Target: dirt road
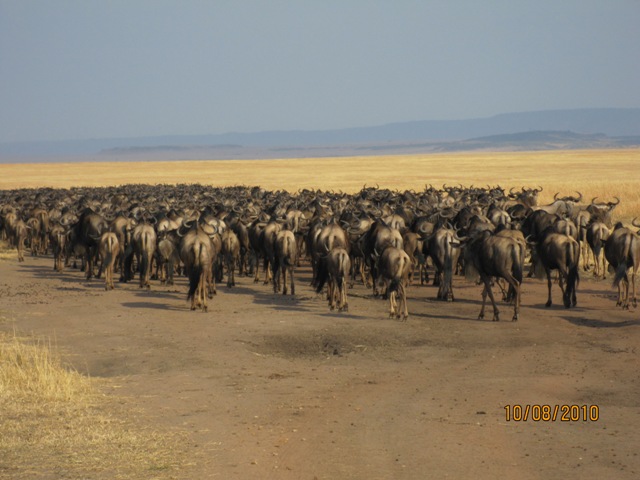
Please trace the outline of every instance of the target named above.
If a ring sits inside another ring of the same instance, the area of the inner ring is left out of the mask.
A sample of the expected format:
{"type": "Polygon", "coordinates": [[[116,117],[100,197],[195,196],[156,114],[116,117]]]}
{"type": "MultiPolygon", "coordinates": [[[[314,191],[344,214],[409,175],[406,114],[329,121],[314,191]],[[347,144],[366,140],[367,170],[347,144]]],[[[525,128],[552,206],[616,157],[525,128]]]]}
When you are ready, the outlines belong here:
{"type": "MultiPolygon", "coordinates": [[[[50,337],[78,370],[94,377],[109,377],[113,392],[142,411],[146,421],[158,428],[187,432],[192,461],[174,476],[178,478],[245,479],[341,479],[508,478],[537,479],[598,478],[634,479],[640,477],[640,310],[622,311],[616,307],[609,281],[599,283],[584,275],[578,290],[578,308],[568,310],[558,304],[545,309],[546,287],[540,280],[527,280],[523,287],[521,320],[512,324],[510,307],[502,305],[502,322],[477,321],[481,288],[456,277],[456,303],[436,302],[434,286],[409,287],[409,320],[405,323],[387,319],[387,302],[374,299],[362,285],[350,290],[350,313],[330,313],[324,300],[311,291],[308,266],[297,269],[297,296],[274,295],[270,287],[241,277],[236,288],[219,287],[208,314],[188,311],[184,278],[174,288],[153,284],[149,292],[134,284],[118,284],[113,292],[104,292],[102,280],[85,281],[76,269],[54,275],[51,258],[28,258],[22,265],[11,259],[0,263],[0,328],[50,337]],[[527,421],[507,421],[506,414],[523,415],[529,405],[560,405],[556,421],[533,421],[547,411],[530,407],[527,421]],[[563,405],[587,405],[585,422],[583,409],[564,410],[563,405]],[[579,418],[575,421],[561,421],[562,414],[579,418]]],[[[554,300],[560,304],[559,290],[554,286],[554,300]]]]}

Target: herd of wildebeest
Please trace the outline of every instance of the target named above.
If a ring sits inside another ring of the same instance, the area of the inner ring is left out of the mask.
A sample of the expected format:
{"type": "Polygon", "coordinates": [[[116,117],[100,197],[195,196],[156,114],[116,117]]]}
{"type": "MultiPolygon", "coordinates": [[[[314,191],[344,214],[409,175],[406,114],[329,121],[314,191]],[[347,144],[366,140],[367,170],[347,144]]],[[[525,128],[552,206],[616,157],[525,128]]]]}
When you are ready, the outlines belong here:
{"type": "Polygon", "coordinates": [[[415,282],[428,283],[432,274],[438,300],[453,301],[455,274],[462,274],[482,285],[482,307],[478,318],[483,318],[487,295],[493,304],[493,321],[500,318],[492,287],[502,290],[502,300],[514,306],[513,320],[518,320],[525,265],[529,276],[547,277],[549,307],[552,302],[552,272],[556,272],[565,308],[575,306],[580,269],[603,279],[611,269],[614,286],[618,288],[617,306],[636,307],[635,278],[640,262],[639,232],[613,221],[613,213],[620,200],[586,202],[578,191],[576,196],[554,195],[554,202],[539,206],[538,195],[542,188],[463,187],[459,186],[425,187],[423,191],[398,191],[365,186],[356,194],[304,189],[294,193],[242,186],[219,188],[201,185],[139,185],[113,187],[57,189],[47,188],[0,191],[0,231],[23,262],[25,247],[34,255],[52,255],[57,273],[79,260],[87,278],[104,275],[106,290],[114,289],[114,272],[122,283],[133,280],[138,273],[140,288],[150,288],[151,279],[172,285],[175,274],[186,275],[191,309],[207,310],[207,302],[216,292],[216,283],[226,278],[228,288],[235,285],[235,273],[254,276],[255,283],[260,280],[261,263],[265,284],[272,282],[274,292],[295,294],[294,270],[306,256],[312,266],[312,286],[320,293],[326,288],[330,309],[348,310],[347,291],[358,280],[389,300],[390,317],[408,318],[406,288],[415,282]]]}

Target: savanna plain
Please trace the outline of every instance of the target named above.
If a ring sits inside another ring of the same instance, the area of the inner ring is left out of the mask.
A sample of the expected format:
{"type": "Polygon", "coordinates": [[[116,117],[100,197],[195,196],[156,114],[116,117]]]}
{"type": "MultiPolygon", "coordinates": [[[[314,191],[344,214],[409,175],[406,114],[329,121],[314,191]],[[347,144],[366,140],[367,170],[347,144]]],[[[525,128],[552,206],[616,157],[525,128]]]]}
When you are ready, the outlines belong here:
{"type": "MultiPolygon", "coordinates": [[[[388,318],[388,305],[359,283],[349,290],[349,312],[330,312],[325,300],[310,287],[311,273],[307,260],[296,270],[297,294],[284,296],[248,277],[236,277],[236,288],[219,287],[207,313],[189,311],[184,277],[171,287],[152,282],[151,290],[141,290],[134,281],[105,292],[103,280],[86,280],[78,269],[54,273],[52,257],[27,257],[22,264],[5,244],[0,256],[0,478],[315,479],[511,478],[516,479],[636,479],[640,474],[640,310],[616,308],[611,279],[595,280],[591,271],[581,272],[577,308],[565,309],[554,284],[554,305],[546,309],[546,280],[524,279],[520,321],[510,322],[510,306],[501,304],[502,322],[478,321],[482,287],[455,276],[456,302],[436,301],[437,286],[414,284],[408,287],[409,320],[405,323],[388,318]]],[[[0,165],[0,189],[116,185],[132,183],[164,184],[257,185],[269,190],[320,189],[356,193],[365,185],[401,190],[456,184],[468,186],[541,187],[540,204],[551,202],[555,193],[609,201],[620,198],[614,217],[627,223],[640,214],[640,150],[455,153],[451,154],[273,160],[24,164],[0,165]]]]}

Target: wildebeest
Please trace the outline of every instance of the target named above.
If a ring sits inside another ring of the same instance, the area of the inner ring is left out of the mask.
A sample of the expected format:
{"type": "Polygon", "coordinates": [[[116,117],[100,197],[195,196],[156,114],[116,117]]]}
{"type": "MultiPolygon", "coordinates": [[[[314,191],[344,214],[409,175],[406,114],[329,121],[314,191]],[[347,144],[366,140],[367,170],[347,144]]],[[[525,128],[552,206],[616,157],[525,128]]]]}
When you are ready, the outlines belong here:
{"type": "Polygon", "coordinates": [[[28,235],[28,231],[27,227],[25,223],[22,219],[17,219],[13,225],[13,236],[14,244],[17,250],[18,260],[20,262],[24,262],[24,249],[26,240],[28,235]]]}
{"type": "MultiPolygon", "coordinates": [[[[85,253],[85,270],[86,278],[90,279],[93,275],[94,262],[97,256],[98,247],[98,243],[101,236],[108,228],[108,223],[102,216],[96,213],[91,208],[86,208],[81,213],[77,221],[73,227],[73,243],[78,245],[85,253]]],[[[75,249],[75,245],[70,245],[71,249],[75,249]]]]}
{"type": "Polygon", "coordinates": [[[351,267],[351,263],[349,255],[346,249],[339,247],[333,249],[325,256],[320,258],[318,264],[318,277],[317,281],[316,292],[320,294],[326,282],[328,286],[327,296],[329,304],[330,310],[334,310],[337,306],[338,311],[348,311],[347,290],[346,280],[349,274],[351,267]]]}
{"type": "Polygon", "coordinates": [[[602,250],[610,234],[608,227],[603,223],[598,221],[594,221],[587,226],[586,231],[586,241],[594,257],[594,276],[598,277],[601,276],[604,280],[606,277],[606,259],[602,253],[602,250]]]}
{"type": "Polygon", "coordinates": [[[120,281],[125,282],[132,279],[133,277],[131,270],[131,257],[133,254],[132,233],[137,224],[136,220],[123,215],[119,215],[109,224],[109,230],[115,233],[118,239],[119,244],[118,261],[120,269],[120,281]]]}
{"type": "Polygon", "coordinates": [[[313,287],[317,285],[317,264],[320,258],[326,256],[329,252],[335,248],[343,248],[349,251],[350,247],[349,237],[343,228],[334,221],[331,221],[325,225],[319,224],[317,228],[309,232],[312,238],[310,240],[310,252],[312,263],[313,276],[312,283],[313,287]]]}
{"type": "Polygon", "coordinates": [[[465,275],[470,278],[479,276],[483,284],[482,297],[482,307],[478,318],[483,320],[487,294],[491,300],[494,314],[493,321],[499,321],[499,311],[491,287],[492,278],[503,278],[514,291],[514,314],[511,321],[517,321],[519,317],[521,290],[525,247],[521,241],[509,236],[497,234],[493,235],[490,231],[486,230],[477,235],[467,243],[464,250],[465,262],[465,275]]]}
{"type": "Polygon", "coordinates": [[[155,252],[157,241],[157,236],[153,226],[145,223],[141,223],[134,228],[132,235],[132,240],[135,254],[139,257],[140,284],[140,288],[146,287],[150,289],[151,263],[155,252]]]}
{"type": "Polygon", "coordinates": [[[605,256],[611,267],[615,273],[613,282],[613,286],[618,288],[618,298],[616,304],[628,310],[630,301],[635,308],[637,305],[635,285],[635,281],[638,270],[640,266],[640,239],[637,233],[623,226],[622,223],[618,222],[605,244],[605,256]],[[629,294],[629,283],[631,283],[632,289],[632,295],[630,300],[629,294]],[[631,282],[629,282],[628,269],[631,269],[631,282]]]}
{"type": "Polygon", "coordinates": [[[273,266],[273,271],[274,293],[279,292],[281,287],[283,295],[287,295],[287,276],[290,280],[291,295],[295,295],[294,269],[297,261],[297,245],[295,236],[292,231],[287,229],[279,231],[276,236],[275,243],[275,256],[273,266]]]}
{"type": "Polygon", "coordinates": [[[52,246],[52,250],[54,259],[54,271],[62,272],[64,265],[64,259],[67,237],[67,233],[65,229],[62,225],[56,224],[51,228],[50,235],[50,242],[52,246]]]}
{"type": "Polygon", "coordinates": [[[179,238],[175,231],[165,231],[158,240],[155,253],[156,265],[156,275],[162,285],[174,285],[174,272],[180,261],[178,250],[179,238]]]}
{"type": "Polygon", "coordinates": [[[434,285],[438,285],[437,299],[449,301],[454,301],[453,284],[453,268],[457,264],[460,253],[460,243],[455,230],[445,227],[441,227],[434,232],[423,245],[423,249],[425,256],[429,256],[432,260],[436,271],[434,277],[434,285]]]}
{"type": "Polygon", "coordinates": [[[563,303],[566,308],[575,307],[577,303],[576,294],[577,285],[579,281],[578,268],[580,256],[580,250],[578,242],[570,236],[554,232],[552,228],[548,228],[536,243],[536,263],[534,267],[537,271],[536,277],[541,277],[542,270],[546,273],[548,286],[548,301],[544,304],[548,307],[552,305],[551,288],[552,290],[551,270],[559,270],[559,285],[563,295],[563,303]]]}
{"type": "Polygon", "coordinates": [[[191,300],[191,310],[196,310],[199,306],[205,313],[208,309],[207,302],[207,284],[211,275],[212,261],[212,247],[210,238],[196,222],[184,226],[189,229],[186,233],[182,234],[179,228],[178,233],[181,237],[179,249],[180,258],[184,264],[186,273],[189,280],[189,288],[187,298],[191,300]]]}
{"type": "Polygon", "coordinates": [[[114,267],[119,250],[119,244],[117,236],[114,232],[106,232],[102,234],[99,243],[99,253],[104,271],[105,279],[105,290],[114,289],[113,275],[114,273],[114,267]]]}
{"type": "Polygon", "coordinates": [[[385,284],[387,293],[389,298],[390,311],[389,316],[401,319],[406,321],[408,317],[408,311],[406,294],[406,290],[411,263],[410,259],[406,252],[401,248],[387,246],[377,259],[376,269],[378,273],[378,279],[376,280],[385,284]]]}
{"type": "Polygon", "coordinates": [[[235,286],[235,265],[240,257],[240,243],[235,231],[228,229],[223,232],[221,237],[222,243],[222,252],[223,259],[227,272],[227,287],[230,288],[235,286]]]}
{"type": "Polygon", "coordinates": [[[363,238],[363,251],[365,255],[365,261],[370,269],[373,285],[373,292],[374,296],[379,296],[378,283],[378,279],[379,273],[378,268],[380,256],[385,249],[389,247],[393,247],[399,249],[403,249],[403,243],[402,236],[398,230],[394,229],[379,221],[375,221],[371,226],[363,238]]]}

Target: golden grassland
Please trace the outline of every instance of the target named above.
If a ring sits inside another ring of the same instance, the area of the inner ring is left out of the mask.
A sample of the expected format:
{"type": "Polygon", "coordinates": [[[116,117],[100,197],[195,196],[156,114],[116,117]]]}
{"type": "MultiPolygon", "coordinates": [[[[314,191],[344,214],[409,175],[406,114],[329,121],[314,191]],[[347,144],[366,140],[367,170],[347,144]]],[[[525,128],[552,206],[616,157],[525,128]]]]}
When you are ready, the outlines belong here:
{"type": "Polygon", "coordinates": [[[133,422],[128,408],[118,397],[101,394],[94,381],[66,367],[50,344],[0,332],[0,449],[0,478],[41,478],[45,475],[58,478],[87,478],[98,474],[116,478],[168,478],[174,475],[180,456],[177,436],[151,431],[133,422]]]}
{"type": "Polygon", "coordinates": [[[163,184],[198,183],[218,186],[257,185],[270,190],[327,189],[351,193],[359,191],[365,185],[378,185],[382,188],[422,190],[428,183],[440,188],[443,183],[481,186],[498,184],[503,187],[542,186],[541,203],[550,201],[556,191],[567,196],[577,190],[583,193],[586,201],[596,196],[606,201],[618,196],[622,201],[616,212],[620,218],[630,219],[640,214],[640,149],[614,149],[608,150],[565,150],[526,152],[475,152],[403,155],[260,160],[228,160],[149,162],[110,162],[47,164],[0,164],[0,189],[39,187],[103,186],[136,183],[163,184]]]}

